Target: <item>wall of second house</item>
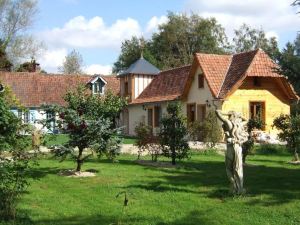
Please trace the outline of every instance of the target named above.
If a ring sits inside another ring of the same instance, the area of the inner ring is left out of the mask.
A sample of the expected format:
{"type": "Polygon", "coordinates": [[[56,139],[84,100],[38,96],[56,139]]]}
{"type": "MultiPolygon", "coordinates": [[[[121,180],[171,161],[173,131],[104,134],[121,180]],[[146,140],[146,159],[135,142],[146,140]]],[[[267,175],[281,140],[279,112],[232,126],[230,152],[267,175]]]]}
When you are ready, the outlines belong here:
{"type": "Polygon", "coordinates": [[[250,102],[265,102],[265,131],[271,134],[278,134],[277,130],[272,128],[273,120],[281,114],[290,114],[290,107],[288,98],[285,95],[283,91],[275,81],[271,78],[259,78],[260,87],[254,86],[253,78],[247,78],[244,82],[242,86],[227,98],[224,102],[222,106],[222,111],[228,112],[232,110],[240,113],[247,119],[249,119],[250,113],[250,102]]]}
{"type": "MultiPolygon", "coordinates": [[[[214,104],[215,104],[219,107],[221,107],[221,103],[216,101],[213,101],[214,99],[207,82],[205,78],[204,81],[204,87],[202,88],[198,88],[198,74],[201,74],[202,72],[200,68],[200,66],[196,71],[193,77],[193,80],[187,97],[183,102],[183,109],[182,109],[185,116],[187,116],[187,105],[195,103],[196,105],[206,105],[206,113],[210,110],[215,110],[214,104]]],[[[196,107],[196,118],[197,116],[197,106],[196,107]]]]}
{"type": "MultiPolygon", "coordinates": [[[[128,127],[127,132],[128,130],[128,135],[133,136],[135,136],[135,127],[141,122],[145,123],[143,124],[148,124],[148,110],[149,108],[153,108],[156,106],[160,106],[161,108],[161,116],[162,116],[167,113],[166,112],[167,102],[158,103],[148,103],[143,105],[141,104],[133,105],[129,105],[127,109],[128,111],[128,119],[129,119],[128,123],[128,127]]],[[[155,135],[156,134],[159,132],[159,127],[154,127],[153,131],[155,135]]],[[[154,117],[153,120],[154,122],[154,117]]]]}

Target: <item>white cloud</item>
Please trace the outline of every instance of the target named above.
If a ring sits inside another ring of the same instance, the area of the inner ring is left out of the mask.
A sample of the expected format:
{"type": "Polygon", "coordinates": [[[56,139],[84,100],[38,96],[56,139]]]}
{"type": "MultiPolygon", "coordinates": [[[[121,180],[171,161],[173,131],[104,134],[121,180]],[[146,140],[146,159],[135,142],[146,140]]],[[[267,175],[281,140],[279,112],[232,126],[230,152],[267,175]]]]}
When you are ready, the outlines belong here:
{"type": "Polygon", "coordinates": [[[193,12],[205,17],[215,17],[225,28],[230,39],[233,35],[233,30],[238,28],[244,23],[256,28],[263,28],[269,35],[273,33],[276,37],[286,32],[297,32],[299,29],[299,24],[300,20],[299,15],[296,14],[296,8],[290,5],[292,1],[287,0],[275,0],[271,1],[267,0],[216,0],[212,1],[206,0],[186,0],[185,7],[185,12],[193,12]]]}
{"type": "Polygon", "coordinates": [[[50,73],[52,73],[57,72],[57,68],[62,65],[63,62],[68,52],[66,48],[61,48],[59,49],[54,49],[45,51],[45,52],[42,56],[37,59],[43,69],[50,73]]]}
{"type": "Polygon", "coordinates": [[[108,75],[112,73],[112,66],[110,65],[103,65],[97,64],[94,64],[87,66],[84,68],[84,72],[87,74],[93,75],[95,74],[99,74],[108,75]]]}
{"type": "Polygon", "coordinates": [[[140,36],[142,32],[139,24],[135,19],[129,18],[122,20],[118,20],[110,26],[107,26],[104,22],[102,18],[97,16],[87,20],[84,16],[77,16],[66,23],[60,28],[55,28],[42,32],[40,35],[45,42],[51,47],[60,47],[83,48],[119,48],[123,40],[128,39],[135,35],[140,36]]]}
{"type": "Polygon", "coordinates": [[[152,33],[157,31],[159,26],[160,25],[161,25],[167,22],[168,20],[169,19],[165,16],[163,16],[159,17],[155,16],[151,18],[147,24],[145,31],[147,33],[152,33]]]}

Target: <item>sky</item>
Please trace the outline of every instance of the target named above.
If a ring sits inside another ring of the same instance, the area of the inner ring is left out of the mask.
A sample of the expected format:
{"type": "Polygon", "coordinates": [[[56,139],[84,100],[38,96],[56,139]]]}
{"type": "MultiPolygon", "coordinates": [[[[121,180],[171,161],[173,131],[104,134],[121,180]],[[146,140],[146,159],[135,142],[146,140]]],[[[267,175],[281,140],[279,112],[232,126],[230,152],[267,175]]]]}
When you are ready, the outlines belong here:
{"type": "Polygon", "coordinates": [[[113,64],[117,59],[120,53],[120,48],[123,41],[134,36],[150,38],[153,33],[157,31],[159,25],[164,23],[168,20],[166,16],[169,10],[176,13],[195,13],[203,17],[215,17],[224,28],[230,41],[233,36],[234,29],[239,28],[244,22],[255,28],[263,28],[269,37],[273,36],[277,37],[281,49],[289,41],[293,41],[297,33],[300,29],[300,15],[296,13],[297,9],[291,6],[292,0],[189,0],[39,0],[38,4],[39,10],[33,29],[33,33],[37,39],[44,43],[45,49],[37,58],[43,69],[51,73],[57,73],[67,54],[74,49],[81,54],[84,62],[84,72],[88,74],[110,74],[113,64]]]}

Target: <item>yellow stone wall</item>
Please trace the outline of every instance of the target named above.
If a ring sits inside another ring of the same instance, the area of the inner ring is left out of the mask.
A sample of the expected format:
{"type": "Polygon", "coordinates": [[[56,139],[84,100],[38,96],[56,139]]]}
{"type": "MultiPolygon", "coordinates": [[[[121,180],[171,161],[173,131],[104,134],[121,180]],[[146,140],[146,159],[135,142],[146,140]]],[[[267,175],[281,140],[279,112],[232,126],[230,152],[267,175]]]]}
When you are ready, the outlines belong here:
{"type": "Polygon", "coordinates": [[[265,121],[266,125],[265,127],[265,131],[272,134],[276,134],[278,131],[272,128],[273,120],[281,114],[290,114],[290,104],[289,100],[285,95],[283,91],[275,81],[270,78],[259,78],[260,87],[258,87],[253,85],[253,78],[249,77],[245,81],[241,87],[234,92],[226,99],[222,105],[222,111],[227,112],[233,110],[241,113],[247,119],[249,118],[250,110],[249,108],[250,102],[257,101],[265,101],[265,121]]]}

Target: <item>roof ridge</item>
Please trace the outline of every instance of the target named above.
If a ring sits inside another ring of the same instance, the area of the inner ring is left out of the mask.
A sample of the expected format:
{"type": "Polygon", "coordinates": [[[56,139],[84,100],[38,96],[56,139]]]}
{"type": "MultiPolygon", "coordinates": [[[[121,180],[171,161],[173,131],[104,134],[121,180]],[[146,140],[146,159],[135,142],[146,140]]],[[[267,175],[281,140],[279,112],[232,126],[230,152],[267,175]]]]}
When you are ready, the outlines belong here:
{"type": "Polygon", "coordinates": [[[199,53],[194,53],[199,56],[201,55],[205,55],[220,56],[224,56],[222,57],[227,56],[231,56],[234,54],[224,54],[210,53],[203,53],[197,52],[199,53]]]}
{"type": "Polygon", "coordinates": [[[257,48],[257,49],[246,51],[232,54],[233,56],[238,55],[246,54],[254,52],[257,52],[255,54],[260,51],[264,51],[260,48],[257,48]]]}
{"type": "Polygon", "coordinates": [[[222,89],[226,78],[231,65],[232,65],[233,60],[232,59],[233,59],[233,55],[229,55],[231,56],[231,59],[230,58],[231,62],[228,64],[228,68],[227,69],[224,77],[222,83],[218,92],[217,97],[218,98],[222,89]]]}
{"type": "Polygon", "coordinates": [[[172,68],[165,70],[164,70],[159,73],[167,72],[173,70],[180,69],[186,67],[190,67],[191,65],[192,64],[189,64],[181,66],[173,68],[172,68]]]}

